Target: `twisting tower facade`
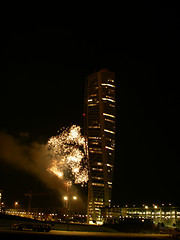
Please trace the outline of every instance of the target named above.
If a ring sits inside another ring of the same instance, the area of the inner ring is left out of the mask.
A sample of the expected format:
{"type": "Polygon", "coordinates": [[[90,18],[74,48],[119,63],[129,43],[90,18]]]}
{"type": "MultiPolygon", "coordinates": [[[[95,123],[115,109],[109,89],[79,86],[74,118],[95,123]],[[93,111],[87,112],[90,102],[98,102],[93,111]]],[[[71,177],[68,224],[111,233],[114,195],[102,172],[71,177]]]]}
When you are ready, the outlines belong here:
{"type": "Polygon", "coordinates": [[[101,207],[108,206],[111,204],[112,181],[113,179],[114,154],[115,150],[115,78],[114,73],[109,71],[105,69],[99,71],[87,77],[86,87],[85,102],[85,133],[87,137],[88,142],[89,162],[89,173],[88,196],[88,222],[96,222],[100,221],[100,211],[101,207]]]}

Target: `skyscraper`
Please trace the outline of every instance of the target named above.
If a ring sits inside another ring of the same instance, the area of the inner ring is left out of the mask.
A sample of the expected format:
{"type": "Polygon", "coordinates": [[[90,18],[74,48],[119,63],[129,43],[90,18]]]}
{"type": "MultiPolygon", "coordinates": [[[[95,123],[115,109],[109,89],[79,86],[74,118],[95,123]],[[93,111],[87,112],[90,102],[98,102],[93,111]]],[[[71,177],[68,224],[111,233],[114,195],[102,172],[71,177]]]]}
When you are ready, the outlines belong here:
{"type": "Polygon", "coordinates": [[[113,174],[115,142],[115,80],[114,73],[104,69],[101,70],[87,77],[86,87],[85,102],[85,126],[86,134],[88,141],[89,163],[89,174],[88,197],[88,221],[94,221],[98,222],[100,219],[100,211],[101,207],[108,206],[111,204],[111,198],[112,186],[113,174]]]}

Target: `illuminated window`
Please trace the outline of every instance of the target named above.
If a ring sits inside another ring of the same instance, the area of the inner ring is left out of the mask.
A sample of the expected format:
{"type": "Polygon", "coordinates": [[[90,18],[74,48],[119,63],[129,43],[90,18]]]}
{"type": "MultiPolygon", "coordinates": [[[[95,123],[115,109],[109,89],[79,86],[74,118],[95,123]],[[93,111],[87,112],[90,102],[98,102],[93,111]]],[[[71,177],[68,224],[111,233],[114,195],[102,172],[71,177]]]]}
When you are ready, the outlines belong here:
{"type": "Polygon", "coordinates": [[[112,122],[110,123],[115,123],[114,120],[109,119],[105,118],[105,121],[112,122]]]}
{"type": "Polygon", "coordinates": [[[92,170],[97,171],[103,171],[103,169],[96,168],[92,168],[92,170]]]}
{"type": "Polygon", "coordinates": [[[90,139],[101,139],[101,137],[87,137],[90,139]]]}
{"type": "Polygon", "coordinates": [[[109,164],[105,164],[109,167],[113,167],[113,165],[109,164]]]}
{"type": "Polygon", "coordinates": [[[106,146],[105,147],[105,148],[111,150],[115,150],[113,148],[106,146]]]}
{"type": "Polygon", "coordinates": [[[96,151],[92,150],[89,150],[90,154],[91,153],[101,154],[103,152],[101,151],[94,150],[96,151]]]}
{"type": "Polygon", "coordinates": [[[104,131],[110,133],[115,134],[115,132],[105,129],[104,130],[104,131]]]}
{"type": "Polygon", "coordinates": [[[106,98],[110,98],[113,99],[115,98],[111,95],[112,96],[106,95],[106,98]]]}
{"type": "Polygon", "coordinates": [[[115,85],[104,83],[100,84],[103,86],[107,86],[115,88],[115,85]]]}
{"type": "Polygon", "coordinates": [[[97,165],[104,165],[100,162],[98,162],[97,165]]]}
{"type": "Polygon", "coordinates": [[[95,208],[95,210],[99,211],[99,208],[95,208]]]}
{"type": "Polygon", "coordinates": [[[96,106],[98,104],[96,103],[94,104],[88,104],[88,106],[96,106]]]}
{"type": "Polygon", "coordinates": [[[110,114],[104,113],[103,114],[104,116],[108,116],[114,118],[115,118],[115,116],[110,114]]]}
{"type": "Polygon", "coordinates": [[[114,82],[114,80],[112,79],[108,79],[108,82],[114,82]]]}
{"type": "Polygon", "coordinates": [[[92,183],[93,186],[100,186],[101,187],[105,185],[101,183],[100,183],[92,183]]]}
{"type": "Polygon", "coordinates": [[[91,94],[90,97],[98,96],[97,95],[97,94],[91,94]]]}
{"type": "Polygon", "coordinates": [[[106,101],[115,102],[115,100],[108,98],[102,98],[102,100],[106,101]]]}
{"type": "Polygon", "coordinates": [[[97,142],[91,142],[90,144],[96,145],[100,144],[97,142]]]}
{"type": "Polygon", "coordinates": [[[101,148],[89,148],[89,150],[94,150],[101,151],[101,148]]]}
{"type": "Polygon", "coordinates": [[[115,107],[115,105],[109,104],[110,107],[115,107]]]}
{"type": "Polygon", "coordinates": [[[94,202],[94,204],[104,205],[103,204],[103,202],[94,202]]]}
{"type": "Polygon", "coordinates": [[[92,177],[92,179],[103,180],[103,177],[92,177]]]}

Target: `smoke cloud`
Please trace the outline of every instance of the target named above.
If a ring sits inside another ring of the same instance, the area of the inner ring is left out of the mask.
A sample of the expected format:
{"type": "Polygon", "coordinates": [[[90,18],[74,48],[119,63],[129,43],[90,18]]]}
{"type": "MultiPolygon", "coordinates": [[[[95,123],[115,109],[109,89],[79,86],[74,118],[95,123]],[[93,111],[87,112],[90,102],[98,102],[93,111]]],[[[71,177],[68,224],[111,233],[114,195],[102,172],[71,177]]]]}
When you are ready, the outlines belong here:
{"type": "Polygon", "coordinates": [[[21,169],[29,172],[33,174],[37,177],[45,184],[50,188],[59,191],[63,195],[66,190],[65,185],[63,181],[52,174],[48,171],[47,170],[51,160],[47,149],[46,144],[41,144],[37,142],[34,142],[30,144],[24,144],[18,139],[5,132],[0,132],[0,161],[4,161],[21,169]]]}

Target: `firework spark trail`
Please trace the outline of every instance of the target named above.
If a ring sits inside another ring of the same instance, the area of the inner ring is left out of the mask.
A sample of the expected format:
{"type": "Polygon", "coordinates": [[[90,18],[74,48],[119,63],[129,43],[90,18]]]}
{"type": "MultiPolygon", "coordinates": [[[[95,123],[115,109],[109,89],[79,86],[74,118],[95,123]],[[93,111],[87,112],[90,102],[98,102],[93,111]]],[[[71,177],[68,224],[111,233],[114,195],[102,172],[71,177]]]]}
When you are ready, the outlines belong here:
{"type": "Polygon", "coordinates": [[[73,125],[68,130],[68,128],[58,135],[50,138],[47,145],[52,161],[49,168],[48,167],[48,171],[53,173],[54,174],[58,177],[67,181],[69,179],[73,180],[75,184],[79,184],[84,185],[88,180],[88,174],[87,161],[85,157],[86,153],[86,142],[85,138],[81,135],[80,128],[79,126],[73,125]]]}

